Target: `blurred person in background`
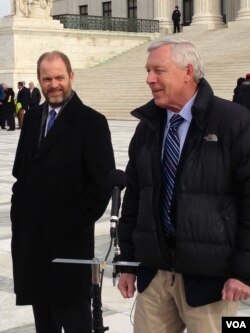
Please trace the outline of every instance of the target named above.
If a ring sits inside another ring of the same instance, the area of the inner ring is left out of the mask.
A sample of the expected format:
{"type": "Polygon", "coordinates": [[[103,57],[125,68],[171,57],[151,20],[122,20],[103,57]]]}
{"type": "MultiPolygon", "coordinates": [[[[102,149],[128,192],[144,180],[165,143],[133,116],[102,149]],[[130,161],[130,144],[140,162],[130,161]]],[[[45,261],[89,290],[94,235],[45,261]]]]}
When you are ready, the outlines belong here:
{"type": "Polygon", "coordinates": [[[4,110],[2,106],[3,106],[3,101],[5,97],[5,93],[4,91],[3,84],[0,84],[0,125],[1,129],[5,129],[6,118],[4,112],[4,110]]]}
{"type": "Polygon", "coordinates": [[[33,82],[29,82],[30,99],[29,100],[29,109],[35,108],[35,107],[39,106],[41,99],[41,95],[40,90],[36,87],[35,87],[33,82]]]}
{"type": "Polygon", "coordinates": [[[4,83],[3,86],[5,94],[5,97],[2,102],[2,106],[4,111],[5,116],[7,125],[8,127],[7,131],[14,131],[15,129],[15,94],[12,88],[8,87],[8,85],[4,83]]]}
{"type": "Polygon", "coordinates": [[[18,122],[18,128],[21,129],[22,127],[23,122],[23,118],[25,113],[28,109],[29,106],[30,94],[29,90],[25,85],[23,81],[19,81],[17,85],[18,87],[17,99],[17,103],[19,103],[21,104],[21,108],[19,110],[17,114],[18,122]]]}

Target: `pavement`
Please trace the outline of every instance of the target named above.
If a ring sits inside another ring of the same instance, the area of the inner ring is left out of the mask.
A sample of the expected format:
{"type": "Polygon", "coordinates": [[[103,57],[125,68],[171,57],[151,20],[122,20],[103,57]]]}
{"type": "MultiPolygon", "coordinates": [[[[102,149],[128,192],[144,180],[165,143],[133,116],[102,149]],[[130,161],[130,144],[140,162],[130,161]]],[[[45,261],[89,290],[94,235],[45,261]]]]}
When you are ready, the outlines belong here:
{"type": "MultiPolygon", "coordinates": [[[[14,180],[11,174],[18,139],[20,134],[20,130],[8,131],[0,129],[0,224],[0,326],[0,333],[35,333],[33,317],[31,306],[15,307],[15,296],[13,292],[12,265],[10,250],[11,232],[10,219],[9,215],[10,207],[11,188],[14,180]]],[[[133,329],[133,308],[135,299],[124,300],[120,295],[116,286],[113,286],[112,273],[112,267],[108,265],[104,272],[102,295],[103,325],[109,327],[108,333],[132,333],[133,329]]],[[[129,142],[133,134],[137,121],[109,121],[116,161],[116,165],[118,169],[124,170],[128,159],[127,151],[129,142]]],[[[102,259],[106,256],[110,242],[110,203],[105,213],[101,219],[96,224],[96,240],[95,257],[102,259]]],[[[240,303],[238,316],[250,316],[250,301],[240,303]]],[[[114,254],[114,247],[109,257],[112,261],[114,254]]]]}

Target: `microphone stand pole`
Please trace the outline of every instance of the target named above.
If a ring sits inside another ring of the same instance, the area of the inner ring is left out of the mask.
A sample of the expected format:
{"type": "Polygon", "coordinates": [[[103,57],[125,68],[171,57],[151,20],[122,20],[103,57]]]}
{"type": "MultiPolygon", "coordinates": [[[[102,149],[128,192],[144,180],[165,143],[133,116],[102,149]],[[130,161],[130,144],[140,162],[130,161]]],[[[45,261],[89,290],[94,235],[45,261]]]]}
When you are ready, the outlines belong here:
{"type": "Polygon", "coordinates": [[[102,308],[101,292],[100,279],[100,264],[98,260],[96,260],[96,263],[91,264],[92,270],[92,300],[92,306],[93,324],[93,328],[92,332],[95,333],[103,333],[108,330],[109,330],[109,327],[103,327],[102,308]]]}
{"type": "MultiPolygon", "coordinates": [[[[112,261],[112,263],[119,261],[121,252],[120,251],[119,243],[118,239],[117,226],[118,220],[118,216],[111,216],[111,226],[110,233],[111,239],[112,241],[113,239],[115,248],[114,257],[112,261]]],[[[120,273],[120,268],[118,265],[114,265],[113,263],[113,271],[112,275],[113,279],[113,286],[117,285],[116,284],[116,278],[119,273],[120,273]]]]}

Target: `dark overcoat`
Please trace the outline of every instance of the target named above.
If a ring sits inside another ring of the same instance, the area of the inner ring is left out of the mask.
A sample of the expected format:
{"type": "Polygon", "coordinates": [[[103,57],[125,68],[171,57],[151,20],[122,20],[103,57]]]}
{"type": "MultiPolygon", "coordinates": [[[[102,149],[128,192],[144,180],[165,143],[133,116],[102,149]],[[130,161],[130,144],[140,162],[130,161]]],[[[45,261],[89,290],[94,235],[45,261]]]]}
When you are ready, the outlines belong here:
{"type": "Polygon", "coordinates": [[[30,91],[29,108],[33,108],[39,105],[41,100],[41,95],[40,90],[36,87],[34,87],[32,91],[30,91]]]}
{"type": "Polygon", "coordinates": [[[53,258],[73,258],[90,259],[94,257],[94,224],[104,213],[110,198],[110,192],[107,181],[110,171],[115,168],[114,158],[109,128],[105,117],[82,103],[75,93],[72,98],[61,112],[49,134],[39,142],[43,105],[25,114],[25,119],[18,145],[13,170],[13,175],[17,180],[13,187],[11,215],[12,227],[12,249],[14,280],[14,286],[18,305],[34,304],[42,300],[47,301],[71,303],[79,303],[85,298],[90,296],[91,268],[86,265],[79,265],[52,263],[53,258]]]}
{"type": "Polygon", "coordinates": [[[30,92],[28,88],[24,86],[25,87],[23,87],[18,91],[17,96],[17,102],[20,102],[22,106],[22,107],[24,110],[28,110],[29,103],[30,97],[30,92]]]}

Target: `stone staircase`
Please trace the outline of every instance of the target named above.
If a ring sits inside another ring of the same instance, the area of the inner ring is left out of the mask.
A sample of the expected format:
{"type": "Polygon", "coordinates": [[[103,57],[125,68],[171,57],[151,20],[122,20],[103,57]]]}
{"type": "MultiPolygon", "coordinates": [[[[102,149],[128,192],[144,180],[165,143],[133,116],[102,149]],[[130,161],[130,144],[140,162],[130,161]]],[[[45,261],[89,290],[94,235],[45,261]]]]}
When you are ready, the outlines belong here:
{"type": "Polygon", "coordinates": [[[95,67],[87,69],[75,71],[75,78],[74,87],[81,98],[87,104],[106,115],[110,119],[131,119],[130,112],[136,107],[143,104],[152,97],[149,89],[145,81],[146,79],[146,75],[145,64],[147,56],[147,52],[146,51],[148,43],[145,43],[125,53],[114,58],[107,62],[95,67]]]}
{"type": "MultiPolygon", "coordinates": [[[[76,70],[74,86],[78,94],[84,102],[102,113],[109,119],[134,120],[130,113],[133,109],[145,103],[152,98],[151,93],[145,81],[147,74],[145,69],[145,65],[147,56],[147,47],[150,43],[145,43],[110,60],[95,67],[82,70],[76,70]]],[[[194,29],[186,29],[178,36],[192,40],[199,50],[205,65],[206,77],[213,89],[215,94],[226,99],[232,100],[233,91],[238,77],[243,76],[250,71],[250,24],[245,24],[232,23],[228,28],[211,31],[194,31],[194,29]]]]}

